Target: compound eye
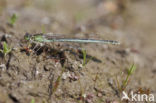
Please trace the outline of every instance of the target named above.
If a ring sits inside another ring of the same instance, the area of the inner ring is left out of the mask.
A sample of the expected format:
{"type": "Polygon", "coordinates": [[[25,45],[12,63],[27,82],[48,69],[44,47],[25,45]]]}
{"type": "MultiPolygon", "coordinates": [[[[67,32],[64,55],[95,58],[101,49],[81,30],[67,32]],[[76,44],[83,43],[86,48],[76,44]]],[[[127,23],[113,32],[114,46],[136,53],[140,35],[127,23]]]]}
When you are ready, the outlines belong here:
{"type": "Polygon", "coordinates": [[[25,41],[26,40],[30,40],[31,35],[28,33],[27,32],[24,36],[25,41]]]}

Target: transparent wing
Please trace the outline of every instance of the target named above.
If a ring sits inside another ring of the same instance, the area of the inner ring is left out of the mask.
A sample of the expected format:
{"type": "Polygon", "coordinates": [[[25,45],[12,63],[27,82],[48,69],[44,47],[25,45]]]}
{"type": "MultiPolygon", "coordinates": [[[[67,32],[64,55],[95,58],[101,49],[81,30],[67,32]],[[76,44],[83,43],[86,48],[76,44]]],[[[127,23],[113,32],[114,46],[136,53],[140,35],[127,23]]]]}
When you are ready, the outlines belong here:
{"type": "Polygon", "coordinates": [[[110,44],[121,44],[119,42],[111,40],[103,40],[89,39],[75,39],[61,38],[57,38],[55,39],[54,40],[54,41],[59,42],[71,42],[84,43],[97,43],[110,44]]]}
{"type": "Polygon", "coordinates": [[[48,33],[46,34],[42,34],[43,37],[49,40],[56,39],[65,38],[69,37],[67,35],[59,34],[48,33]]]}

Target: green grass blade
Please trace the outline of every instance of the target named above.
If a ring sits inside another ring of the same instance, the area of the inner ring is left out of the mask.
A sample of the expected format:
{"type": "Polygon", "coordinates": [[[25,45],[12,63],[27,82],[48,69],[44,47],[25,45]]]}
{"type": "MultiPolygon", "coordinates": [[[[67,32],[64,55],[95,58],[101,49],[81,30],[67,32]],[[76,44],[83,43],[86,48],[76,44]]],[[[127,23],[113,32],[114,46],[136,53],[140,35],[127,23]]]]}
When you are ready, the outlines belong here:
{"type": "Polygon", "coordinates": [[[17,15],[14,13],[11,17],[9,21],[10,24],[13,25],[14,25],[17,20],[17,15]]]}
{"type": "Polygon", "coordinates": [[[136,66],[134,64],[129,68],[128,73],[128,74],[122,85],[122,89],[123,91],[126,87],[128,83],[130,75],[132,75],[132,73],[136,70],[136,66]]]}
{"type": "Polygon", "coordinates": [[[83,49],[82,51],[83,55],[83,64],[81,65],[85,66],[86,64],[86,50],[83,49]]]}

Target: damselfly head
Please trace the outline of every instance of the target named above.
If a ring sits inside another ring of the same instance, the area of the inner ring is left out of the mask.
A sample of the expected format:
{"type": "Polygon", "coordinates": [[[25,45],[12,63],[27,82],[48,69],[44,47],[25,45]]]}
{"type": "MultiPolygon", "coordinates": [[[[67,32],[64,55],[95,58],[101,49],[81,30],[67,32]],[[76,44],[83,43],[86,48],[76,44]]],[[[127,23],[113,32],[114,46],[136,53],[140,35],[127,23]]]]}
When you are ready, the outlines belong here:
{"type": "Polygon", "coordinates": [[[24,36],[24,39],[28,41],[31,39],[31,35],[28,33],[27,32],[24,36]]]}

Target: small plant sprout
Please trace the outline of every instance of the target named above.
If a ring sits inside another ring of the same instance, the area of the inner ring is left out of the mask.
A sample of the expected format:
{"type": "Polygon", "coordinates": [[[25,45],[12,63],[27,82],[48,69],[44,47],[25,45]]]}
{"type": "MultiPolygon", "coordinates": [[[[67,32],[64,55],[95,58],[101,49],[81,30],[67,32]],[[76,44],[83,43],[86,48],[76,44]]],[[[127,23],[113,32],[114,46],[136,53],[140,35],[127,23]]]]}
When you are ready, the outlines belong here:
{"type": "Polygon", "coordinates": [[[9,24],[13,26],[17,20],[17,15],[14,13],[11,17],[9,21],[9,24]]]}
{"type": "Polygon", "coordinates": [[[83,66],[84,66],[94,57],[89,57],[87,60],[87,56],[88,57],[85,49],[82,49],[83,59],[82,67],[83,66]]]}
{"type": "Polygon", "coordinates": [[[122,86],[121,85],[121,90],[124,90],[126,87],[128,83],[129,79],[129,78],[135,70],[136,68],[136,66],[134,64],[129,68],[128,73],[126,79],[124,80],[122,86]]]}
{"type": "Polygon", "coordinates": [[[10,53],[12,49],[8,47],[7,43],[5,42],[3,42],[3,49],[0,50],[1,54],[2,52],[4,56],[5,56],[10,53]]]}
{"type": "Polygon", "coordinates": [[[52,92],[52,94],[55,93],[59,86],[64,72],[65,69],[64,66],[61,72],[60,77],[59,75],[53,85],[52,92]]]}
{"type": "Polygon", "coordinates": [[[85,66],[86,64],[86,50],[84,49],[82,50],[83,56],[83,64],[81,65],[85,66]]]}
{"type": "Polygon", "coordinates": [[[35,103],[35,99],[33,99],[32,98],[31,103],[35,103]]]}
{"type": "Polygon", "coordinates": [[[42,25],[42,33],[45,33],[46,32],[45,27],[45,25],[42,25]]]}

